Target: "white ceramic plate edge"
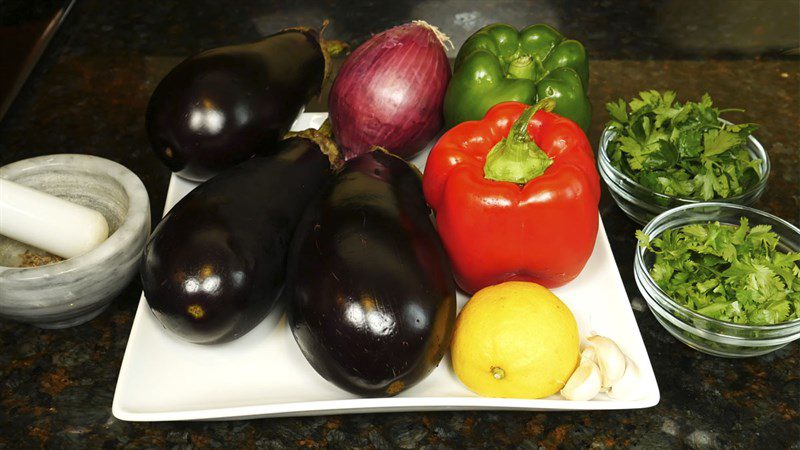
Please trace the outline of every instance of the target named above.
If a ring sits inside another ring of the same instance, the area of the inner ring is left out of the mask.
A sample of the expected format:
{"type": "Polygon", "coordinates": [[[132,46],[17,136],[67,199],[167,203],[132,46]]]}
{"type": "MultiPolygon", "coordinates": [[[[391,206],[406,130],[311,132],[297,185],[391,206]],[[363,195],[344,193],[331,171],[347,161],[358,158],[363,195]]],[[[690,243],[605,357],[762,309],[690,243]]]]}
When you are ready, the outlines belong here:
{"type": "MultiPolygon", "coordinates": [[[[287,417],[319,415],[390,412],[478,410],[564,411],[585,410],[615,410],[648,408],[656,405],[660,400],[660,393],[656,385],[655,391],[650,391],[643,399],[632,401],[602,400],[582,401],[567,401],[559,399],[521,399],[474,397],[411,397],[365,398],[286,403],[162,412],[148,412],[131,410],[122,405],[119,396],[115,394],[112,406],[112,414],[118,419],[126,421],[157,421],[241,419],[267,417],[287,417]]],[[[138,333],[142,320],[139,315],[150,314],[146,301],[142,295],[138,306],[129,341],[138,333]]],[[[124,356],[117,385],[125,385],[127,376],[134,372],[127,367],[129,363],[124,356]]],[[[645,364],[638,363],[644,377],[654,374],[648,357],[645,364]]]]}
{"type": "MultiPolygon", "coordinates": [[[[269,417],[286,417],[335,414],[461,410],[563,411],[586,410],[616,410],[649,408],[659,404],[660,394],[651,363],[637,326],[635,333],[638,337],[637,344],[647,357],[637,362],[644,378],[653,377],[655,388],[640,400],[630,401],[607,400],[573,401],[546,399],[520,399],[473,397],[412,397],[366,398],[287,403],[163,412],[138,411],[127,408],[121,404],[120,396],[115,394],[112,406],[112,415],[121,420],[130,421],[218,420],[269,417]]],[[[150,314],[145,298],[141,296],[129,339],[133,340],[140,331],[142,320],[141,315],[150,314]]],[[[130,360],[124,356],[117,385],[125,385],[127,376],[133,372],[128,366],[130,360]]],[[[602,244],[611,250],[601,221],[599,232],[603,234],[602,244]]],[[[629,320],[636,324],[632,309],[628,309],[629,320]]],[[[621,278],[617,277],[616,286],[624,292],[621,278]]]]}

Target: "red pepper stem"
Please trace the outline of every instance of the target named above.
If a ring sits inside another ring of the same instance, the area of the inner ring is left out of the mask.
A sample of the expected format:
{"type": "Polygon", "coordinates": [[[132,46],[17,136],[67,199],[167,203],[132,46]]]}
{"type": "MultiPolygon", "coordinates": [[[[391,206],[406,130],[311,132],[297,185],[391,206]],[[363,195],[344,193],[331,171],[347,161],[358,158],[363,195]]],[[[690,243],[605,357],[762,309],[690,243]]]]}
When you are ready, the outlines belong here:
{"type": "Polygon", "coordinates": [[[532,140],[528,131],[529,123],[533,116],[539,108],[537,103],[537,105],[527,108],[513,124],[507,137],[508,139],[512,139],[516,142],[524,143],[531,142],[532,140]]]}
{"type": "Polygon", "coordinates": [[[548,167],[554,162],[531,138],[528,129],[530,121],[535,113],[541,109],[551,111],[555,105],[555,101],[549,97],[542,100],[535,105],[526,109],[512,126],[507,137],[503,139],[494,146],[487,155],[484,170],[485,178],[496,181],[503,181],[524,184],[543,174],[548,167]]]}

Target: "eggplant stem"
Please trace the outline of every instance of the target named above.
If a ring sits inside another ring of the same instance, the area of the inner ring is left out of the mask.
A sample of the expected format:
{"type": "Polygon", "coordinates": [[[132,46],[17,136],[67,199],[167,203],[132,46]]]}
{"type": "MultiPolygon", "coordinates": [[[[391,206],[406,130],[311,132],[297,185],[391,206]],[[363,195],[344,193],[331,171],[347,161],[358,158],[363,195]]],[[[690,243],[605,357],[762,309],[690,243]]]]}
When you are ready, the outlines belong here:
{"type": "Polygon", "coordinates": [[[409,162],[400,156],[385,148],[377,145],[369,149],[367,153],[380,152],[384,153],[390,156],[398,159],[408,165],[414,172],[418,177],[421,182],[423,174],[416,165],[409,162]]]}
{"type": "Polygon", "coordinates": [[[335,171],[339,171],[344,165],[344,157],[333,139],[331,134],[326,131],[324,122],[322,126],[319,130],[313,128],[304,130],[297,132],[289,132],[283,137],[286,139],[297,137],[309,140],[315,143],[323,154],[327,156],[329,160],[331,168],[335,171]]]}
{"type": "MultiPolygon", "coordinates": [[[[332,70],[332,66],[331,55],[328,44],[328,41],[324,39],[323,34],[329,24],[330,23],[328,19],[324,19],[317,38],[320,49],[322,53],[325,67],[324,68],[322,86],[327,82],[331,74],[332,70]]],[[[322,88],[321,86],[319,95],[322,95],[322,88]]]]}
{"type": "Polygon", "coordinates": [[[307,27],[291,27],[281,30],[281,33],[292,31],[301,32],[314,39],[319,47],[323,57],[324,65],[323,78],[318,95],[322,94],[323,87],[329,78],[332,71],[332,63],[330,54],[327,46],[327,42],[322,35],[329,22],[326,18],[325,18],[319,31],[315,29],[307,27]]]}
{"type": "Polygon", "coordinates": [[[419,169],[413,164],[407,161],[401,156],[394,152],[384,147],[378,145],[374,145],[365,153],[381,152],[403,161],[416,170],[419,171],[419,169]]]}
{"type": "Polygon", "coordinates": [[[333,131],[331,122],[329,118],[326,118],[317,131],[321,134],[329,138],[333,139],[333,131]]]}

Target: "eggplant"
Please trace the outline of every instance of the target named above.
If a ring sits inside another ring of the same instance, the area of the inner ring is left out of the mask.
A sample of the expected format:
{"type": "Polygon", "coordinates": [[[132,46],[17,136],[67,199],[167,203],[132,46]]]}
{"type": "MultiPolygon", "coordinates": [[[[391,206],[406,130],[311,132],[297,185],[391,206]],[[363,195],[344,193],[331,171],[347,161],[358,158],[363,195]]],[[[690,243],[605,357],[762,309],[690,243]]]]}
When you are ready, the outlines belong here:
{"type": "Polygon", "coordinates": [[[456,315],[456,294],[452,272],[440,239],[430,219],[430,211],[424,200],[420,174],[399,157],[377,150],[350,160],[307,211],[295,233],[290,251],[285,290],[288,322],[295,339],[308,362],[323,377],[343,389],[362,396],[393,396],[419,382],[439,364],[450,343],[456,315]]]}
{"type": "Polygon", "coordinates": [[[306,208],[332,177],[340,158],[332,142],[313,132],[305,132],[298,136],[277,143],[274,155],[252,158],[220,174],[197,187],[176,204],[157,226],[146,246],[140,272],[144,293],[151,310],[164,327],[186,341],[202,344],[227,342],[244,335],[265,318],[276,304],[285,279],[287,255],[292,235],[306,208]]]}
{"type": "Polygon", "coordinates": [[[172,171],[187,179],[201,181],[252,156],[260,150],[269,149],[285,134],[306,103],[320,92],[329,67],[327,53],[321,45],[318,33],[313,29],[297,28],[282,31],[255,43],[217,48],[189,57],[174,68],[163,78],[151,96],[146,113],[147,134],[154,152],[172,171]]]}

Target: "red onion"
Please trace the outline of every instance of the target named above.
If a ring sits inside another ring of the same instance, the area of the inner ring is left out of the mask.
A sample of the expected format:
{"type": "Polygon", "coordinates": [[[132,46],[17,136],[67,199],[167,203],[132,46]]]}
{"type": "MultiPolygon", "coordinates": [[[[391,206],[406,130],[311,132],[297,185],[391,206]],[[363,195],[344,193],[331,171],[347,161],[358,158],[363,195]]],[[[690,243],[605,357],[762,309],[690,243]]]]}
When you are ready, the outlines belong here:
{"type": "Polygon", "coordinates": [[[415,21],[385,31],[376,35],[360,46],[346,59],[333,84],[329,98],[329,112],[335,138],[344,149],[345,158],[349,159],[369,151],[374,146],[380,146],[404,158],[409,158],[424,148],[443,126],[443,100],[451,72],[444,45],[450,40],[435,28],[423,21],[415,21]]]}

